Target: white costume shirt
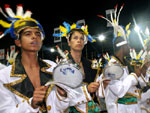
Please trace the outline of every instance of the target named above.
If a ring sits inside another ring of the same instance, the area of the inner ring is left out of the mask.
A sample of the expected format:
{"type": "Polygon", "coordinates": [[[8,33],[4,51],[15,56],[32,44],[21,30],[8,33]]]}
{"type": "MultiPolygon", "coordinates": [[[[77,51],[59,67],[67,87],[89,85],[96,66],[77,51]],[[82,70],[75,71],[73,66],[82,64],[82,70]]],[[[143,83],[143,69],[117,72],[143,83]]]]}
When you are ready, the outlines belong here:
{"type": "MultiPolygon", "coordinates": [[[[14,66],[16,65],[11,65],[1,70],[0,71],[0,106],[0,113],[37,113],[37,112],[41,113],[41,108],[34,109],[31,107],[31,103],[32,97],[30,98],[27,97],[22,94],[16,90],[9,86],[11,86],[18,83],[22,81],[26,78],[26,75],[12,74],[14,70],[14,66]]],[[[55,86],[50,86],[46,95],[46,102],[47,112],[50,113],[59,113],[67,108],[69,104],[65,102],[59,100],[57,97],[55,89],[56,89],[55,86]]],[[[42,69],[44,70],[51,73],[56,65],[54,62],[46,60],[47,64],[51,67],[47,69],[42,69]]]]}
{"type": "MultiPolygon", "coordinates": [[[[22,94],[13,88],[14,85],[23,81],[27,77],[26,74],[14,74],[15,67],[14,66],[16,65],[13,64],[1,70],[0,71],[0,109],[0,113],[35,113],[39,112],[39,113],[43,112],[42,107],[35,109],[34,110],[31,106],[32,97],[30,98],[22,94]]],[[[86,108],[87,104],[86,104],[90,99],[91,101],[91,97],[87,90],[86,85],[81,86],[76,89],[75,90],[79,92],[79,94],[75,96],[78,98],[64,98],[62,97],[57,93],[55,85],[51,85],[48,89],[45,100],[46,102],[46,108],[48,113],[58,113],[63,112],[70,106],[74,106],[84,112],[85,110],[85,113],[87,109],[86,108]]],[[[44,61],[49,67],[48,69],[47,67],[41,69],[42,71],[48,73],[52,73],[53,69],[56,65],[54,62],[48,60],[44,60],[44,61]]]]}
{"type": "Polygon", "coordinates": [[[103,76],[105,75],[101,74],[101,76],[96,80],[100,82],[100,86],[98,90],[97,95],[98,95],[100,99],[100,97],[105,97],[106,106],[108,113],[141,113],[139,106],[137,103],[128,103],[128,105],[126,104],[121,104],[117,103],[118,99],[124,97],[126,93],[127,94],[131,94],[130,95],[135,97],[140,98],[140,94],[138,89],[137,89],[135,85],[137,85],[138,81],[138,79],[135,73],[133,73],[129,74],[127,67],[122,65],[120,61],[117,58],[113,57],[112,57],[110,61],[107,63],[120,63],[124,72],[120,79],[118,80],[111,80],[106,89],[104,89],[103,84],[103,76]]]}

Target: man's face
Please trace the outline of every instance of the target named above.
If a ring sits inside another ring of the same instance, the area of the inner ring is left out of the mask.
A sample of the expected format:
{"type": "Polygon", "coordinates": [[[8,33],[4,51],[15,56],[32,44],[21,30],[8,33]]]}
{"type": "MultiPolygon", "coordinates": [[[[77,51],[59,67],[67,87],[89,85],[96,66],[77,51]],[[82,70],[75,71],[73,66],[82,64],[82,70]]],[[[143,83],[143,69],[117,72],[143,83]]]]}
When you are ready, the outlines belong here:
{"type": "Polygon", "coordinates": [[[82,51],[84,47],[84,35],[81,33],[77,31],[76,31],[72,34],[71,39],[68,43],[69,47],[70,45],[71,50],[80,51],[82,51]]]}
{"type": "Polygon", "coordinates": [[[21,34],[20,45],[18,46],[20,46],[22,50],[27,51],[29,51],[36,52],[40,50],[42,45],[42,41],[41,38],[42,40],[42,35],[40,31],[38,30],[40,29],[34,28],[26,28],[26,30],[25,28],[21,34]]]}
{"type": "Polygon", "coordinates": [[[124,55],[127,56],[129,55],[130,50],[130,46],[127,44],[126,43],[123,47],[124,51],[124,55]]]}

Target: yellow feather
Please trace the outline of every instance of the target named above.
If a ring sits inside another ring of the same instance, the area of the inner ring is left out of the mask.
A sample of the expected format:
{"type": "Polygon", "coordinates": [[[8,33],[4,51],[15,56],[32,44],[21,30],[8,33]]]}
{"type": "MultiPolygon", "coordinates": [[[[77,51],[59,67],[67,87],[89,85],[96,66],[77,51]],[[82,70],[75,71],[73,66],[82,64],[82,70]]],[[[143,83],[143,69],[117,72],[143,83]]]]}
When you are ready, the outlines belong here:
{"type": "Polygon", "coordinates": [[[97,41],[93,39],[92,42],[96,42],[97,41]]]}
{"type": "Polygon", "coordinates": [[[85,30],[84,31],[85,35],[86,35],[90,34],[88,33],[88,29],[87,28],[89,27],[85,26],[85,30]]]}
{"type": "Polygon", "coordinates": [[[114,18],[113,23],[116,24],[117,24],[117,22],[114,18]]]}
{"type": "Polygon", "coordinates": [[[67,29],[65,27],[61,26],[59,26],[60,31],[63,32],[67,32],[67,29]]]}
{"type": "Polygon", "coordinates": [[[5,28],[10,28],[11,26],[12,25],[2,20],[0,20],[0,25],[1,25],[5,28]]]}
{"type": "Polygon", "coordinates": [[[76,24],[72,24],[71,26],[71,30],[76,28],[76,24]]]}
{"type": "Polygon", "coordinates": [[[127,30],[126,38],[127,37],[130,35],[131,31],[129,30],[127,30]]]}
{"type": "Polygon", "coordinates": [[[118,37],[122,36],[122,35],[119,31],[118,36],[118,37]]]}
{"type": "Polygon", "coordinates": [[[66,37],[67,36],[67,32],[66,32],[62,35],[60,36],[62,37],[66,37]]]}
{"type": "Polygon", "coordinates": [[[125,30],[126,28],[126,32],[129,28],[131,24],[130,22],[128,25],[127,24],[125,30]]]}

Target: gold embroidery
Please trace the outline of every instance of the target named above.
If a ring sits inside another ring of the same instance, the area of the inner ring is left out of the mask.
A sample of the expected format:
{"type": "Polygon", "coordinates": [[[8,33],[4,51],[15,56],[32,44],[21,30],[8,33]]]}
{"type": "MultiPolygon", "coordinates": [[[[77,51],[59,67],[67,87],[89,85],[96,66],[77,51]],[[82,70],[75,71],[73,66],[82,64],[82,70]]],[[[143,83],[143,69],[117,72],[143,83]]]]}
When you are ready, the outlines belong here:
{"type": "Polygon", "coordinates": [[[89,101],[88,94],[87,96],[86,90],[86,86],[83,86],[83,91],[86,97],[87,101],[89,101]]]}
{"type": "Polygon", "coordinates": [[[10,91],[14,93],[20,97],[21,97],[28,101],[29,99],[29,98],[18,92],[18,91],[11,87],[12,86],[19,83],[23,81],[27,76],[26,74],[14,74],[15,68],[15,63],[13,63],[11,72],[10,76],[13,77],[21,77],[21,79],[17,80],[16,81],[5,84],[3,84],[4,86],[5,87],[10,90],[10,91]]]}
{"type": "Polygon", "coordinates": [[[54,86],[54,84],[50,85],[46,93],[45,99],[45,103],[51,91],[54,86]]]}
{"type": "Polygon", "coordinates": [[[41,61],[47,65],[47,67],[43,67],[42,66],[41,71],[52,75],[52,72],[49,72],[45,70],[48,69],[52,66],[51,65],[40,59],[41,61]]]}
{"type": "MultiPolygon", "coordinates": [[[[80,110],[77,106],[77,105],[73,107],[77,108],[75,109],[81,113],[85,113],[84,112],[80,110]]],[[[86,110],[87,111],[87,107],[86,110]]],[[[89,112],[85,112],[87,113],[89,112]]]]}
{"type": "Polygon", "coordinates": [[[147,109],[143,107],[140,108],[144,110],[148,113],[150,113],[150,110],[147,109]]]}
{"type": "MultiPolygon", "coordinates": [[[[27,76],[26,74],[17,74],[13,73],[15,72],[15,61],[12,65],[11,74],[10,72],[10,77],[20,77],[20,79],[6,84],[3,84],[4,86],[5,87],[9,90],[17,95],[22,98],[25,99],[24,102],[26,99],[29,104],[29,98],[26,96],[25,96],[10,86],[13,86],[17,84],[22,82],[27,76]]],[[[47,67],[40,68],[42,69],[40,70],[46,73],[51,74],[52,74],[52,73],[45,70],[49,68],[52,66],[47,63],[41,60],[41,61],[47,65],[47,67]]],[[[50,92],[53,86],[51,85],[49,88],[47,93],[46,94],[46,98],[47,100],[48,95],[50,92]]],[[[42,112],[47,110],[44,108],[40,107],[40,109],[42,112]]]]}
{"type": "Polygon", "coordinates": [[[17,103],[16,108],[18,108],[18,104],[17,103]]]}
{"type": "Polygon", "coordinates": [[[47,107],[48,112],[49,111],[51,110],[51,106],[49,104],[47,107]]]}
{"type": "Polygon", "coordinates": [[[138,79],[137,76],[133,73],[129,74],[132,75],[136,78],[136,79],[138,83],[138,79]]]}

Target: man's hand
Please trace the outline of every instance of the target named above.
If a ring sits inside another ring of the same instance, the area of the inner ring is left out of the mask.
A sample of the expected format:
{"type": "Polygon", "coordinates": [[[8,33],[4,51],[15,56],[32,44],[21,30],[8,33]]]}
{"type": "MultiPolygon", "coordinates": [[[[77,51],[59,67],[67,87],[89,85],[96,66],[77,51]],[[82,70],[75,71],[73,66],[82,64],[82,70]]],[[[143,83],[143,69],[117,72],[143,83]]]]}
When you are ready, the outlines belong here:
{"type": "Polygon", "coordinates": [[[143,76],[145,76],[148,68],[150,66],[150,62],[145,62],[141,69],[141,74],[142,72],[143,76]]]}
{"type": "Polygon", "coordinates": [[[103,81],[103,82],[104,90],[110,82],[110,81],[112,81],[107,79],[103,81]]]}
{"type": "Polygon", "coordinates": [[[58,86],[56,86],[57,92],[58,92],[60,96],[65,97],[67,97],[67,92],[65,90],[58,86]]]}
{"type": "Polygon", "coordinates": [[[91,82],[88,86],[87,88],[89,93],[93,93],[96,92],[96,91],[99,87],[99,82],[91,82]]]}
{"type": "Polygon", "coordinates": [[[35,88],[33,95],[33,97],[32,101],[31,106],[35,109],[39,107],[39,105],[37,105],[38,103],[43,102],[43,101],[45,97],[46,92],[48,87],[44,86],[40,86],[42,87],[35,88]]]}
{"type": "Polygon", "coordinates": [[[134,66],[134,71],[139,78],[141,75],[141,71],[142,73],[141,68],[141,66],[134,66]]]}

